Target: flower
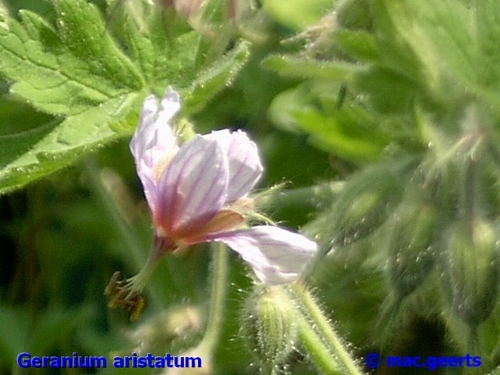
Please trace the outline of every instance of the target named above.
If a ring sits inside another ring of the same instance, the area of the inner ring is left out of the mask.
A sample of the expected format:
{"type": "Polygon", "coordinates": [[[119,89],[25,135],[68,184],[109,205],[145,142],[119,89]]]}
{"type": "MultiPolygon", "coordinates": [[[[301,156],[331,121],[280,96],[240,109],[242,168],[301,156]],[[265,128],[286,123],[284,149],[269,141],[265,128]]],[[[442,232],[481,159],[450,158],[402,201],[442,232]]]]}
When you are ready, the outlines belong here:
{"type": "Polygon", "coordinates": [[[130,143],[130,147],[152,216],[155,230],[151,258],[156,259],[181,247],[204,242],[222,242],[238,253],[251,266],[259,280],[268,285],[284,284],[296,280],[307,262],[316,253],[317,247],[314,242],[301,235],[278,227],[263,225],[247,228],[242,227],[245,221],[244,214],[248,212],[251,201],[248,195],[261,177],[263,171],[256,144],[242,131],[231,132],[227,130],[215,131],[206,135],[197,135],[179,147],[176,136],[169,123],[180,107],[179,95],[169,87],[159,106],[156,98],[152,95],[145,100],[137,128],[130,143]]]}

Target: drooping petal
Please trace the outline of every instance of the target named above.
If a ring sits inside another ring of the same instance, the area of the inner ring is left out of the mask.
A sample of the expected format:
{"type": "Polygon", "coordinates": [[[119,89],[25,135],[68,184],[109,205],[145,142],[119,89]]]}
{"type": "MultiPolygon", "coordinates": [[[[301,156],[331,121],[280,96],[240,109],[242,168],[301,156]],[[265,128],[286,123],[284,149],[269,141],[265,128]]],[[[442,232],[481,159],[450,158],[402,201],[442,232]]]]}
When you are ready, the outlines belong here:
{"type": "Polygon", "coordinates": [[[207,139],[198,135],[183,145],[174,157],[162,175],[158,184],[159,206],[158,215],[154,217],[155,225],[161,227],[173,240],[179,240],[196,234],[198,230],[204,226],[220,211],[226,200],[227,187],[229,175],[227,159],[216,141],[207,139]]]}
{"type": "Polygon", "coordinates": [[[205,241],[219,241],[224,243],[240,254],[244,260],[250,264],[258,278],[267,285],[275,285],[287,283],[297,280],[307,262],[313,257],[317,250],[316,243],[299,234],[291,232],[277,227],[269,226],[257,226],[252,228],[214,234],[205,237],[205,241]]]}
{"type": "Polygon", "coordinates": [[[160,111],[158,105],[157,98],[152,95],[147,97],[143,105],[138,124],[130,143],[130,149],[134,158],[138,175],[143,185],[146,197],[152,210],[156,205],[156,191],[155,186],[160,173],[159,168],[164,167],[166,159],[170,159],[177,151],[176,138],[170,126],[169,122],[172,117],[180,108],[180,100],[178,94],[169,88],[165,96],[162,100],[160,111]]]}
{"type": "Polygon", "coordinates": [[[226,130],[216,131],[204,136],[210,139],[214,139],[220,144],[228,159],[230,175],[229,177],[227,202],[229,203],[247,195],[259,180],[262,174],[263,169],[258,152],[258,149],[255,143],[249,139],[246,133],[240,130],[233,132],[226,130]]]}

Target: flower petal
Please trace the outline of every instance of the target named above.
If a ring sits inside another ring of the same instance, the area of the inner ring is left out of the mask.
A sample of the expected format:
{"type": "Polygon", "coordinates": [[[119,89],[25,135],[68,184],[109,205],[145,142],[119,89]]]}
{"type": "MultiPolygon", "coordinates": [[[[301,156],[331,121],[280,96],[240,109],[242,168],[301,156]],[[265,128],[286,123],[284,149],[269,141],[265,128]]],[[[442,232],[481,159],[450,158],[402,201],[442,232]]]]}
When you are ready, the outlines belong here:
{"type": "Polygon", "coordinates": [[[198,135],[183,145],[174,157],[161,177],[158,185],[159,203],[158,215],[154,218],[155,224],[163,229],[172,239],[177,241],[190,236],[194,236],[198,230],[204,226],[220,211],[226,200],[227,187],[229,174],[226,158],[217,142],[198,135]]]}
{"type": "Polygon", "coordinates": [[[161,107],[159,111],[157,99],[153,94],[145,99],[140,116],[139,123],[131,140],[130,145],[130,149],[134,157],[136,165],[137,173],[143,185],[146,197],[151,209],[156,206],[156,191],[155,187],[159,174],[158,169],[163,165],[164,167],[166,158],[170,159],[177,151],[176,138],[170,126],[169,121],[180,108],[180,100],[178,94],[169,87],[166,94],[162,100],[161,107]]]}
{"type": "Polygon", "coordinates": [[[214,234],[204,237],[208,241],[219,241],[224,243],[240,254],[250,265],[259,279],[266,284],[271,285],[275,285],[287,283],[294,281],[299,277],[306,263],[313,257],[317,250],[316,243],[299,234],[288,231],[277,227],[269,226],[257,226],[252,228],[214,234]]]}
{"type": "Polygon", "coordinates": [[[209,139],[214,139],[220,144],[228,159],[230,173],[229,177],[227,202],[229,203],[247,195],[259,180],[262,174],[263,169],[258,152],[258,149],[255,143],[249,139],[246,133],[240,130],[233,132],[226,130],[216,131],[204,136],[209,139]]]}

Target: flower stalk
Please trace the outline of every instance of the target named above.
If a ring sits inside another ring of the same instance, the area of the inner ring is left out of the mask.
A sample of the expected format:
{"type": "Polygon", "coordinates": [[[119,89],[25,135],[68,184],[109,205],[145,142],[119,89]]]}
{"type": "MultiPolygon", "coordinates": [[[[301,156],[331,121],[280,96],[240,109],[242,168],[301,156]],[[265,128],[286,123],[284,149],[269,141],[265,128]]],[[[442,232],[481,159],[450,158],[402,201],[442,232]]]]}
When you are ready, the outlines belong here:
{"type": "Polygon", "coordinates": [[[305,318],[299,314],[297,321],[299,339],[303,347],[317,367],[321,370],[323,374],[330,375],[342,375],[339,365],[332,355],[330,351],[326,346],[312,326],[305,318]]]}
{"type": "Polygon", "coordinates": [[[212,244],[213,249],[212,253],[213,259],[212,264],[211,295],[208,319],[204,336],[198,348],[200,352],[204,353],[210,357],[213,353],[217,345],[220,335],[222,325],[224,306],[225,305],[228,269],[228,252],[226,246],[220,243],[212,244]]]}
{"type": "Polygon", "coordinates": [[[290,285],[290,292],[291,298],[295,300],[298,306],[299,337],[304,347],[315,363],[320,368],[327,374],[334,374],[361,375],[362,371],[358,367],[355,361],[332,327],[328,319],[324,315],[321,309],[308,290],[302,283],[297,282],[290,285]]]}

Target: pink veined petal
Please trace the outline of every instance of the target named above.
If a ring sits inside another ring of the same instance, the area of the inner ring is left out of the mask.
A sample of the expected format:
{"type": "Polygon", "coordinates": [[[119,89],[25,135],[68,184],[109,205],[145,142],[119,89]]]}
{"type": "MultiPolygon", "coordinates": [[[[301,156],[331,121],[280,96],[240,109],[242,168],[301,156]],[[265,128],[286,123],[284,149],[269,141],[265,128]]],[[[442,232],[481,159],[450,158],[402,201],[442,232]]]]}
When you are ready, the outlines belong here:
{"type": "Polygon", "coordinates": [[[232,132],[227,129],[213,132],[204,136],[209,139],[214,139],[220,144],[228,159],[230,172],[228,186],[228,193],[227,202],[231,202],[247,195],[252,189],[261,177],[263,169],[258,152],[257,145],[249,139],[246,133],[240,130],[232,132]]]}
{"type": "Polygon", "coordinates": [[[157,100],[155,96],[151,95],[145,99],[140,116],[138,125],[132,138],[129,146],[135,161],[137,173],[142,183],[145,195],[152,212],[154,208],[156,200],[156,188],[155,183],[152,177],[153,158],[148,150],[156,137],[155,124],[155,120],[158,108],[157,100]]]}
{"type": "Polygon", "coordinates": [[[204,237],[208,241],[219,241],[224,243],[240,254],[245,261],[249,263],[258,278],[264,283],[270,285],[277,285],[291,282],[298,279],[305,265],[315,254],[317,250],[316,243],[306,238],[305,236],[276,227],[270,226],[257,226],[252,228],[214,234],[204,237]]]}
{"type": "Polygon", "coordinates": [[[153,215],[156,204],[156,181],[159,174],[157,170],[161,166],[162,160],[168,157],[172,157],[177,151],[176,138],[170,126],[169,122],[172,117],[180,108],[180,100],[177,93],[169,88],[165,96],[162,100],[161,107],[159,111],[157,99],[153,94],[145,99],[140,116],[139,123],[131,140],[130,145],[130,149],[135,161],[137,173],[142,182],[146,197],[153,215]]]}
{"type": "Polygon", "coordinates": [[[158,215],[154,219],[156,225],[161,227],[173,240],[181,240],[185,237],[193,235],[213,218],[223,206],[226,200],[227,186],[229,173],[227,163],[227,159],[216,141],[206,139],[201,136],[197,135],[182,146],[160,178],[158,186],[158,196],[159,206],[158,215]]]}
{"type": "Polygon", "coordinates": [[[144,101],[140,116],[138,125],[132,138],[129,146],[132,154],[134,157],[137,169],[139,175],[144,174],[149,174],[147,169],[150,169],[153,162],[147,153],[148,148],[150,148],[156,135],[155,128],[155,122],[158,109],[158,105],[156,97],[150,94],[144,101]]]}
{"type": "Polygon", "coordinates": [[[157,99],[154,95],[147,97],[143,105],[138,125],[132,138],[130,144],[130,149],[133,155],[138,169],[138,173],[153,177],[153,169],[158,161],[164,157],[165,153],[170,153],[173,151],[177,151],[176,138],[170,126],[169,122],[173,116],[180,108],[180,99],[176,93],[170,90],[162,100],[162,104],[159,110],[157,99]]]}

